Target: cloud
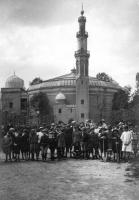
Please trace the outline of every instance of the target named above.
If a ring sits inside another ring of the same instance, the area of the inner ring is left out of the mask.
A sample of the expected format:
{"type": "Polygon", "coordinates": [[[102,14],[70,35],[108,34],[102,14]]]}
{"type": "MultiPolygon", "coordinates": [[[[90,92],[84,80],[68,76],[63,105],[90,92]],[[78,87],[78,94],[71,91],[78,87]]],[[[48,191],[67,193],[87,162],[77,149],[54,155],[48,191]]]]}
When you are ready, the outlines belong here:
{"type": "Polygon", "coordinates": [[[44,26],[53,25],[61,23],[65,23],[70,21],[75,20],[77,4],[76,5],[75,0],[66,1],[64,0],[2,0],[0,1],[0,5],[1,21],[1,25],[12,24],[28,26],[44,26]]]}
{"type": "MultiPolygon", "coordinates": [[[[81,9],[82,0],[25,0],[0,0],[0,8],[1,18],[0,20],[1,24],[15,24],[27,26],[42,26],[53,25],[75,21],[76,18],[81,9]]],[[[139,17],[138,18],[139,5],[138,0],[118,0],[114,1],[110,0],[84,0],[84,9],[88,12],[93,13],[102,20],[106,21],[106,20],[114,26],[113,28],[125,25],[132,25],[136,24],[136,21],[139,17]]]]}
{"type": "MultiPolygon", "coordinates": [[[[1,15],[0,20],[0,74],[1,81],[5,79],[15,70],[19,76],[25,80],[26,84],[36,76],[39,76],[45,79],[66,73],[75,66],[74,52],[76,49],[76,39],[75,35],[78,30],[78,24],[77,19],[80,13],[82,0],[0,0],[0,11],[1,15]]],[[[134,85],[135,75],[138,70],[139,62],[139,41],[138,37],[139,33],[139,0],[88,0],[84,0],[84,8],[87,21],[86,28],[89,33],[88,44],[88,48],[91,54],[89,64],[90,74],[91,76],[103,71],[109,74],[118,82],[123,85],[129,84],[134,85]]]]}
{"type": "Polygon", "coordinates": [[[73,68],[75,62],[74,55],[74,50],[76,50],[76,38],[74,37],[75,33],[72,29],[74,30],[75,28],[73,24],[70,24],[70,26],[66,25],[63,25],[40,29],[39,27],[20,27],[16,28],[16,31],[12,32],[6,32],[6,36],[4,33],[0,33],[0,51],[1,55],[0,60],[0,77],[4,82],[0,85],[3,87],[5,82],[3,77],[7,78],[8,76],[12,75],[14,71],[18,74],[17,75],[24,79],[27,87],[29,87],[27,83],[37,76],[41,77],[45,80],[49,78],[67,73],[73,68]],[[70,42],[69,38],[72,38],[70,42]]]}
{"type": "Polygon", "coordinates": [[[89,15],[88,22],[92,19],[93,23],[92,27],[89,27],[89,33],[92,33],[89,44],[89,48],[93,50],[92,54],[93,58],[90,56],[90,63],[94,63],[94,70],[96,74],[99,70],[104,71],[111,75],[118,81],[123,85],[129,82],[133,87],[135,80],[135,75],[138,71],[139,59],[139,41],[138,37],[139,33],[139,14],[138,16],[139,10],[139,6],[138,1],[130,0],[119,0],[115,1],[107,0],[106,1],[98,0],[94,8],[89,11],[89,15]]]}

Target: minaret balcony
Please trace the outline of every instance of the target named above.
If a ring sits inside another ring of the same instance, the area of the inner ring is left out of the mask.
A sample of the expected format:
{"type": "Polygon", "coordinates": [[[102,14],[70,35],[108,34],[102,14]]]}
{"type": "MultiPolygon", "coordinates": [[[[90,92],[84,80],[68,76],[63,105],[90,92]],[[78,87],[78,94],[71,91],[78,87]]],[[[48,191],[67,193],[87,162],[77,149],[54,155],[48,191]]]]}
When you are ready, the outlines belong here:
{"type": "Polygon", "coordinates": [[[81,15],[78,19],[79,24],[80,23],[84,22],[85,24],[86,20],[86,17],[82,16],[81,15]]]}
{"type": "Polygon", "coordinates": [[[85,31],[83,32],[80,31],[76,33],[76,37],[79,38],[81,37],[88,38],[88,32],[85,31]]]}
{"type": "Polygon", "coordinates": [[[80,50],[75,51],[75,57],[84,56],[89,57],[90,55],[90,51],[82,49],[78,49],[80,50]]]}

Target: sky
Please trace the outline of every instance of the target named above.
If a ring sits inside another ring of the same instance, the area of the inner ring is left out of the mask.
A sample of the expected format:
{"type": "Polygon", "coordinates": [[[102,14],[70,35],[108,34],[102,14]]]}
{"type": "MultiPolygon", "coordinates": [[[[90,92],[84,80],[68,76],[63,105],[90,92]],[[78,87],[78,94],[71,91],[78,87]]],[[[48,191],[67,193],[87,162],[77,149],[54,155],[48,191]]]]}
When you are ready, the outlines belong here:
{"type": "Polygon", "coordinates": [[[122,86],[131,85],[133,89],[135,86],[135,77],[137,72],[139,72],[139,0],[0,0],[0,87],[4,87],[6,79],[14,73],[21,78],[24,79],[26,88],[28,88],[29,84],[35,77],[39,77],[45,80],[68,73],[75,67],[75,60],[74,53],[77,49],[76,33],[79,29],[78,24],[78,18],[80,15],[81,8],[83,3],[86,19],[87,17],[86,29],[89,35],[88,40],[88,50],[90,51],[89,66],[89,75],[95,77],[97,73],[104,72],[109,75],[122,86]]]}

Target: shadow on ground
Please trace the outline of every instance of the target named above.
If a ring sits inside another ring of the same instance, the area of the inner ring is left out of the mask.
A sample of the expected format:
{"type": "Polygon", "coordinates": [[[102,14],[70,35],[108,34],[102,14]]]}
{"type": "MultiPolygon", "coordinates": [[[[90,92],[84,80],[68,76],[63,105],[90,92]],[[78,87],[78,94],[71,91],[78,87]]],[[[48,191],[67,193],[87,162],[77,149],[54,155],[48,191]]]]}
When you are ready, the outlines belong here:
{"type": "Polygon", "coordinates": [[[125,177],[126,175],[126,182],[128,182],[139,181],[139,154],[137,157],[132,159],[129,163],[129,164],[125,170],[126,172],[125,177]]]}

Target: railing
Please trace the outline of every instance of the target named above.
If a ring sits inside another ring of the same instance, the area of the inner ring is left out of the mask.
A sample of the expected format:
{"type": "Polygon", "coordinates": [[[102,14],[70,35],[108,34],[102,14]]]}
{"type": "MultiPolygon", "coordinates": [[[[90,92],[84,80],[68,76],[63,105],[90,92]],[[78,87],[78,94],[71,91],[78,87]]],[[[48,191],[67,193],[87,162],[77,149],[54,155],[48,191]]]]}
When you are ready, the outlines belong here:
{"type": "Polygon", "coordinates": [[[85,51],[82,47],[80,50],[75,51],[75,54],[86,54],[90,55],[90,51],[86,50],[85,51]]]}
{"type": "Polygon", "coordinates": [[[86,32],[82,32],[80,31],[76,33],[76,37],[85,36],[87,39],[88,35],[88,32],[84,31],[86,32]]]}

